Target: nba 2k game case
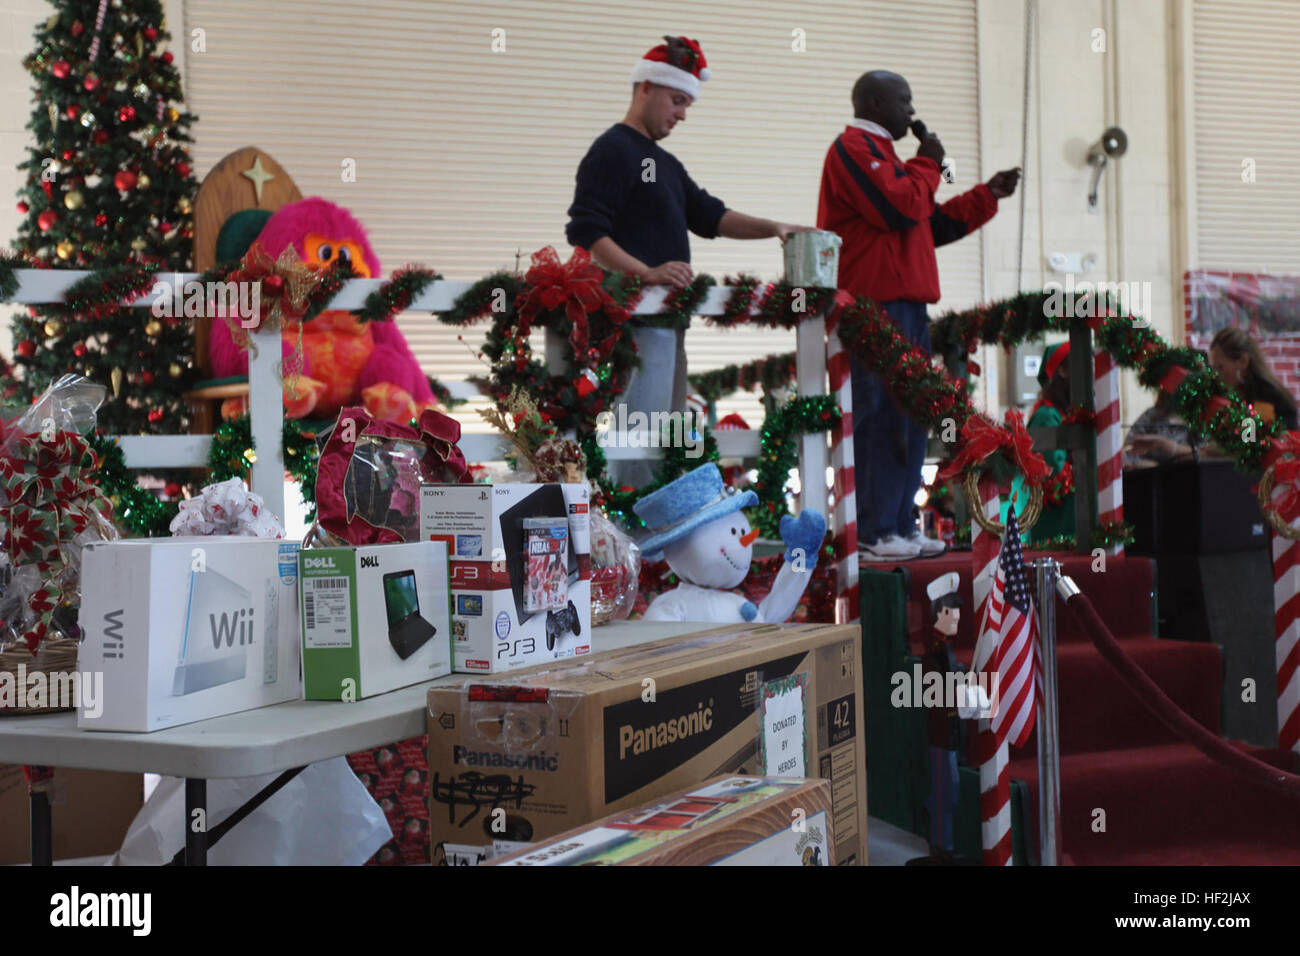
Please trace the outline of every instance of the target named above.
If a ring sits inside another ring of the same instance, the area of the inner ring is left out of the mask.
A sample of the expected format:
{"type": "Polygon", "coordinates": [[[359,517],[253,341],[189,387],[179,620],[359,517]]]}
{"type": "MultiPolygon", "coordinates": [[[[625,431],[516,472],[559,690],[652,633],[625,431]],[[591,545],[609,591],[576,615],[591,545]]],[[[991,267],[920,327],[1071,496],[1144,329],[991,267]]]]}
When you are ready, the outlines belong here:
{"type": "Polygon", "coordinates": [[[83,550],[81,628],[85,637],[79,653],[79,670],[104,672],[101,715],[78,712],[79,728],[109,731],[150,731],[299,698],[298,543],[233,535],[94,542],[83,550]]]}
{"type": "Polygon", "coordinates": [[[493,858],[495,846],[537,842],[721,774],[821,778],[831,782],[830,826],[837,865],[866,863],[866,775],[862,713],[859,631],[855,625],[736,625],[516,671],[496,678],[478,677],[430,689],[428,699],[430,826],[434,864],[457,864],[493,858]]]}

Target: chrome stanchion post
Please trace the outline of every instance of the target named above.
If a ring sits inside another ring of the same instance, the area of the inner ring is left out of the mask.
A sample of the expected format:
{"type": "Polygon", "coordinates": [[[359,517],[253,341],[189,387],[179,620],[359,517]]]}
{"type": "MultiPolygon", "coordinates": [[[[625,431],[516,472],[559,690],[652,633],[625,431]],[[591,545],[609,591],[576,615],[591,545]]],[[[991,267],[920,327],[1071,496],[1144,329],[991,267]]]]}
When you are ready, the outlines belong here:
{"type": "Polygon", "coordinates": [[[1060,565],[1052,558],[1042,558],[1035,562],[1037,574],[1037,612],[1039,616],[1040,651],[1042,664],[1042,679],[1037,716],[1038,765],[1039,773],[1039,841],[1041,866],[1059,865],[1060,830],[1059,769],[1060,760],[1057,697],[1057,670],[1055,592],[1060,565]]]}

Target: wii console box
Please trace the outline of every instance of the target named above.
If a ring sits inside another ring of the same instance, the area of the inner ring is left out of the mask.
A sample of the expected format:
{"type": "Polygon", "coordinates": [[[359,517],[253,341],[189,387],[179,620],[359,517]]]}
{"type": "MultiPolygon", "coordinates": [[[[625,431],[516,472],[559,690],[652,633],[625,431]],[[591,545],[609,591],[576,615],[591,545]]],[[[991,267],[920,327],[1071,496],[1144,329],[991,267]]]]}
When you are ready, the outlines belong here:
{"type": "Polygon", "coordinates": [[[451,674],[452,659],[447,547],[441,542],[416,542],[353,547],[316,548],[300,551],[302,644],[304,695],[309,700],[356,700],[451,674]]]}
{"type": "Polygon", "coordinates": [[[591,649],[590,484],[586,483],[426,484],[421,488],[420,531],[422,540],[444,542],[450,553],[451,615],[455,671],[473,673],[497,673],[588,654],[591,649]],[[556,533],[555,524],[541,519],[567,520],[568,534],[556,533]]]}
{"type": "Polygon", "coordinates": [[[147,732],[296,699],[301,695],[298,594],[298,543],[281,540],[237,536],[181,537],[92,542],[83,551],[80,626],[84,636],[79,654],[78,669],[105,675],[98,716],[84,707],[78,711],[78,727],[88,730],[147,732]]]}

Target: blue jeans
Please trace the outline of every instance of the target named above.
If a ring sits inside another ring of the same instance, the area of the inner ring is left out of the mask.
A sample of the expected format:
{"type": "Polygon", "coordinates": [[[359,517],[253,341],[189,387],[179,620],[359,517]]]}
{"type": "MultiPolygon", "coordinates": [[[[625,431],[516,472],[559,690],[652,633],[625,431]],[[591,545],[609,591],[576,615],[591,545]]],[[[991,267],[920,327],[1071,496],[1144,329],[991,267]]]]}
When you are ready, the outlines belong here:
{"type": "Polygon", "coordinates": [[[928,749],[931,779],[929,795],[924,805],[929,815],[928,838],[930,845],[950,852],[954,850],[953,835],[953,822],[960,795],[956,751],[943,749],[932,746],[928,749]]]}
{"type": "MultiPolygon", "coordinates": [[[[915,533],[914,498],[920,487],[928,434],[927,429],[902,411],[880,378],[850,358],[853,402],[854,446],[858,532],[861,543],[872,544],[894,533],[906,538],[915,533]]],[[[930,348],[929,322],[924,303],[895,301],[877,304],[910,340],[928,353],[930,348]]]]}

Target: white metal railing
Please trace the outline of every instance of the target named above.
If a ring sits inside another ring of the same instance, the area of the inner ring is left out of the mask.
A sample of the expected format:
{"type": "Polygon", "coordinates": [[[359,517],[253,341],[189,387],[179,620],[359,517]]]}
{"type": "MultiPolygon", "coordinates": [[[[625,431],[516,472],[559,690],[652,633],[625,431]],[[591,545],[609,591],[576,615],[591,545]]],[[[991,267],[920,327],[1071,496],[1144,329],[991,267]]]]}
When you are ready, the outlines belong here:
{"type": "MultiPolygon", "coordinates": [[[[259,454],[252,467],[250,485],[276,514],[284,515],[284,465],[281,446],[283,423],[282,387],[274,368],[281,355],[278,332],[256,331],[252,333],[256,351],[249,361],[249,411],[252,435],[259,454]]],[[[129,468],[206,467],[211,435],[178,435],[174,436],[124,436],[117,439],[129,468]]],[[[797,386],[800,397],[827,393],[826,326],[824,315],[811,313],[797,328],[797,386]]],[[[800,487],[805,507],[812,505],[828,515],[825,478],[828,465],[828,435],[824,433],[802,435],[799,460],[800,487]]],[[[84,271],[17,269],[19,286],[11,301],[26,306],[62,302],[64,290],[90,273],[84,271]]],[[[411,302],[408,312],[447,312],[472,283],[465,281],[436,281],[411,302]]],[[[718,432],[718,451],[723,457],[756,458],[759,452],[759,435],[754,429],[718,432]]],[[[384,279],[356,279],[347,281],[326,308],[353,310],[362,306],[367,295],[384,285],[384,279]]],[[[466,434],[459,445],[469,461],[500,460],[505,448],[496,435],[466,434]]],[[[157,282],[167,288],[165,292],[152,291],[130,304],[135,307],[150,307],[158,299],[171,294],[174,285],[198,278],[194,273],[159,273],[157,282]]],[[[733,289],[715,285],[693,312],[706,317],[723,314],[733,289]]],[[[671,290],[658,286],[645,289],[633,315],[658,314],[671,290]]],[[[605,452],[611,460],[653,457],[660,449],[626,447],[616,440],[605,452]]],[[[470,397],[473,388],[457,385],[456,397],[470,397]]]]}

